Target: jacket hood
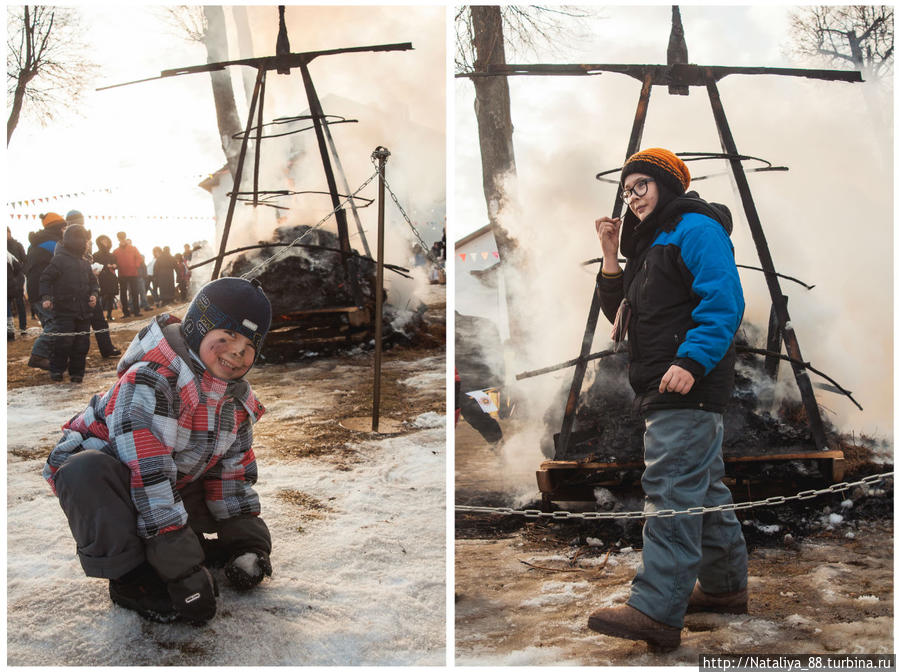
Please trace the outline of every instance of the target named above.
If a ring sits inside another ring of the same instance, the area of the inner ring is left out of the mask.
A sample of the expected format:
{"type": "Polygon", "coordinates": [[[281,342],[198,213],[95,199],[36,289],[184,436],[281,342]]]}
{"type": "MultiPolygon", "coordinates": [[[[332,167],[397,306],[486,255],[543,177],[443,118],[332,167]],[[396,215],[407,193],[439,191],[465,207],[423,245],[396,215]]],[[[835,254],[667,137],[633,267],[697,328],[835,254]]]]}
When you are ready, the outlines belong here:
{"type": "Polygon", "coordinates": [[[690,191],[680,196],[676,196],[667,200],[653,212],[642,223],[628,207],[622,220],[621,250],[626,258],[633,258],[646,249],[659,232],[674,230],[684,214],[691,213],[703,214],[718,222],[730,236],[733,229],[733,222],[729,208],[724,204],[708,202],[699,197],[698,192],[690,191]]]}
{"type": "Polygon", "coordinates": [[[39,245],[48,241],[54,241],[58,242],[62,240],[63,235],[61,229],[58,227],[53,227],[51,228],[45,229],[29,233],[29,243],[33,245],[39,245]]]}
{"type": "Polygon", "coordinates": [[[699,197],[698,192],[690,191],[685,194],[671,201],[663,213],[664,219],[670,220],[675,224],[680,221],[681,215],[693,212],[705,215],[719,222],[730,237],[733,230],[733,222],[731,212],[725,204],[708,202],[699,197]]]}
{"type": "Polygon", "coordinates": [[[252,391],[249,384],[243,379],[226,381],[213,376],[202,363],[198,356],[191,352],[181,334],[179,318],[164,313],[154,317],[149,324],[139,331],[118,364],[117,375],[121,378],[134,364],[145,363],[161,364],[177,375],[177,386],[183,397],[187,389],[193,391],[188,395],[195,398],[212,395],[218,396],[231,395],[243,405],[255,423],[265,410],[252,391]]]}

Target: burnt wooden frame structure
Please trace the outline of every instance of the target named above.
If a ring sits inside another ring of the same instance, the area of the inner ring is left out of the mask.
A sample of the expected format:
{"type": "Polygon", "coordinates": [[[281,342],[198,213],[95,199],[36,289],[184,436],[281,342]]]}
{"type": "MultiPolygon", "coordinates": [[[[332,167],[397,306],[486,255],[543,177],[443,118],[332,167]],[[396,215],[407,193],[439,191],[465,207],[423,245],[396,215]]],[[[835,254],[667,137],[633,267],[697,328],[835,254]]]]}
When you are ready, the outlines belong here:
{"type": "MultiPolygon", "coordinates": [[[[227,213],[219,249],[211,279],[218,277],[227,248],[227,242],[236,204],[239,199],[245,160],[251,135],[255,136],[255,144],[252,204],[255,208],[263,203],[259,200],[259,171],[263,133],[263,113],[266,76],[268,71],[275,70],[283,74],[289,73],[291,68],[300,68],[307,99],[332,205],[335,211],[342,262],[345,268],[351,252],[346,213],[340,206],[341,195],[338,191],[328,147],[329,143],[339,169],[340,164],[333,141],[327,127],[330,123],[323,111],[309,71],[309,63],[319,57],[350,53],[412,50],[412,44],[408,42],[367,46],[350,47],[308,52],[279,54],[274,56],[231,60],[165,70],[158,76],[100,88],[99,90],[181,75],[224,70],[231,66],[244,66],[256,68],[257,72],[245,130],[234,138],[241,137],[242,141],[227,213]]],[[[357,279],[352,273],[347,272],[356,305],[362,304],[357,279]]],[[[361,228],[357,217],[357,225],[361,228]]]]}
{"type": "MultiPolygon", "coordinates": [[[[629,76],[641,82],[641,90],[626,152],[625,159],[639,150],[646,119],[651,89],[655,86],[668,86],[670,92],[680,95],[688,93],[690,87],[706,88],[724,154],[728,155],[732,174],[736,183],[772,301],[768,340],[769,350],[779,350],[781,338],[785,344],[816,446],[821,451],[827,450],[824,426],[808,375],[804,367],[797,336],[790,319],[786,298],[783,294],[736,144],[728,123],[716,82],[729,75],[773,75],[799,77],[829,81],[862,82],[861,72],[855,71],[754,67],[709,66],[684,63],[673,63],[666,65],[602,64],[519,64],[489,65],[487,72],[475,72],[463,76],[587,76],[610,72],[629,76]]],[[[557,459],[565,459],[574,422],[577,403],[580,394],[600,311],[597,279],[578,357],[564,412],[562,427],[557,445],[557,459]]],[[[617,191],[612,216],[619,217],[624,202],[617,191]]]]}

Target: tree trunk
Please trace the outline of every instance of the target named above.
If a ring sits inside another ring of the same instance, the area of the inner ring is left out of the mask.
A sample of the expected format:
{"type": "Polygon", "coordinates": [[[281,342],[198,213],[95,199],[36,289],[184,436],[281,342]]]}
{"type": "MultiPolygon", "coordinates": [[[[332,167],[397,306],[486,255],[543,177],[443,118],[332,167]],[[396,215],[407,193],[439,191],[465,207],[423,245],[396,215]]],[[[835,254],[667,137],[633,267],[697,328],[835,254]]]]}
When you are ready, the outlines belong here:
{"type": "Polygon", "coordinates": [[[14,94],[13,100],[7,126],[7,145],[8,147],[12,135],[18,123],[24,100],[27,82],[20,74],[14,94]]]}
{"type": "MultiPolygon", "coordinates": [[[[222,70],[210,73],[218,126],[223,150],[225,154],[232,179],[235,175],[240,151],[241,141],[233,139],[233,135],[244,130],[236,108],[230,70],[226,68],[222,70]]],[[[221,6],[204,5],[203,9],[208,26],[204,40],[207,51],[207,59],[209,63],[228,60],[228,47],[224,13],[221,6]]],[[[234,187],[240,189],[239,184],[234,187]]]]}
{"type": "MultiPolygon", "coordinates": [[[[239,58],[250,58],[255,56],[252,34],[249,23],[246,6],[236,5],[230,8],[236,29],[238,46],[238,52],[239,58]]],[[[250,68],[242,67],[240,70],[246,98],[248,104],[252,97],[252,94],[255,84],[256,73],[250,68]]]]}
{"type": "MultiPolygon", "coordinates": [[[[512,266],[522,271],[526,265],[523,253],[519,248],[517,241],[504,226],[504,220],[515,216],[516,174],[508,81],[504,76],[471,78],[475,91],[475,110],[478,127],[484,191],[489,222],[504,269],[511,347],[516,351],[524,338],[520,317],[525,313],[519,309],[520,284],[507,276],[512,266]]],[[[477,72],[485,72],[490,64],[505,64],[503,28],[500,6],[470,6],[475,56],[474,67],[477,72]]]]}

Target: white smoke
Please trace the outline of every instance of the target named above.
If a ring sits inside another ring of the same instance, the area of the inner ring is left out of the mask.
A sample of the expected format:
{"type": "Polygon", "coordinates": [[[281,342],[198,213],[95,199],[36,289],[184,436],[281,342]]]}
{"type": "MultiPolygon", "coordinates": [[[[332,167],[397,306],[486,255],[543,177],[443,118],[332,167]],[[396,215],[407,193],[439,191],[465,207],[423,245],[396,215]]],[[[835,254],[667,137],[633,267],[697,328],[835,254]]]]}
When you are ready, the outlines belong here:
{"type": "MultiPolygon", "coordinates": [[[[445,212],[445,99],[443,86],[422,87],[422,82],[442,81],[445,71],[445,13],[441,7],[323,7],[287,6],[285,17],[292,53],[371,45],[412,42],[413,50],[357,53],[315,57],[308,67],[324,112],[359,121],[329,126],[348,185],[343,185],[336,162],[332,159],[337,189],[344,196],[355,191],[376,172],[370,155],[378,145],[391,151],[385,170],[387,183],[428,248],[441,236],[445,212]]],[[[271,239],[275,226],[315,225],[333,209],[314,129],[262,141],[259,174],[259,190],[321,191],[326,193],[285,196],[267,201],[285,208],[253,207],[238,202],[228,240],[228,249],[271,239]]],[[[300,69],[295,67],[288,76],[268,72],[263,109],[265,122],[310,114],[300,69]]],[[[418,239],[389,194],[385,192],[385,262],[411,269],[412,247],[418,239]]],[[[279,18],[276,7],[247,7],[254,54],[232,52],[233,58],[274,55],[279,18]]],[[[384,276],[390,304],[403,309],[426,280],[420,271],[411,281],[387,271],[384,276]]],[[[377,199],[367,207],[357,200],[358,212],[372,257],[377,251],[377,199]]],[[[264,134],[275,134],[313,125],[309,119],[265,126],[264,134]]],[[[351,247],[365,254],[355,220],[347,208],[347,221],[351,247]]],[[[241,190],[252,191],[254,143],[250,143],[241,190]]],[[[235,71],[234,78],[239,114],[245,122],[249,104],[242,97],[242,86],[235,71]]],[[[373,179],[358,197],[378,199],[378,180],[373,179]]],[[[336,234],[336,217],[332,216],[320,227],[336,234]]],[[[219,199],[219,227],[225,214],[219,199]]],[[[231,35],[230,46],[235,50],[238,40],[231,35]]]]}
{"type": "MultiPolygon", "coordinates": [[[[813,291],[781,279],[804,358],[852,392],[866,410],[859,412],[848,399],[819,390],[817,397],[838,429],[890,435],[892,431],[892,305],[892,133],[871,119],[866,86],[884,103],[887,119],[892,119],[891,97],[882,95],[876,83],[854,84],[771,76],[730,75],[719,82],[719,91],[738,150],[789,167],[789,172],[749,173],[748,180],[777,271],[815,285],[813,291]]],[[[607,72],[595,77],[509,77],[521,216],[504,224],[535,262],[523,275],[528,299],[520,321],[530,327],[524,361],[516,362],[509,374],[562,362],[578,355],[598,266],[582,267],[581,262],[601,255],[593,220],[611,212],[616,186],[595,181],[595,173],[622,165],[640,90],[638,80],[607,72]]],[[[785,9],[772,7],[739,8],[690,6],[681,8],[691,62],[712,65],[757,65],[773,67],[810,67],[785,60],[781,43],[786,41],[785,9]]],[[[592,40],[573,46],[564,63],[665,63],[671,7],[608,8],[608,19],[595,22],[592,40]]],[[[664,86],[652,90],[641,148],[660,146],[677,151],[722,152],[706,91],[694,86],[689,96],[669,96],[664,86]]],[[[478,167],[472,84],[462,79],[456,83],[457,164],[458,211],[462,222],[486,221],[478,167]]],[[[733,243],[738,264],[761,265],[732,178],[718,175],[692,185],[704,199],[726,203],[734,215],[733,243]]],[[[513,393],[530,401],[532,422],[542,426],[542,412],[551,405],[561,406],[559,390],[567,391],[570,369],[517,383],[513,393]]],[[[761,272],[740,270],[747,306],[744,319],[766,330],[771,301],[761,272]]],[[[727,164],[721,160],[688,163],[694,177],[729,171],[727,164]]],[[[600,316],[592,351],[607,348],[609,323],[600,316]]],[[[789,364],[780,371],[781,386],[795,386],[789,364]]],[[[506,282],[515,283],[516,269],[507,269],[506,282]]],[[[540,458],[532,439],[531,464],[540,458]]],[[[762,165],[745,162],[746,170],[762,165]]]]}

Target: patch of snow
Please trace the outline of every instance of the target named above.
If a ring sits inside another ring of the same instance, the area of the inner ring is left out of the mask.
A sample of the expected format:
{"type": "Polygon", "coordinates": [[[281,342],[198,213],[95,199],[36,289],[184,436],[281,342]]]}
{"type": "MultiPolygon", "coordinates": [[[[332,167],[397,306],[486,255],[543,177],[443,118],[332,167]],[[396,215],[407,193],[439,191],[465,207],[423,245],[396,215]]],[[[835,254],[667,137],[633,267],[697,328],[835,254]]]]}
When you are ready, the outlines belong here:
{"type": "MultiPolygon", "coordinates": [[[[443,665],[445,656],[446,431],[441,425],[360,445],[360,460],[343,472],[327,459],[311,458],[279,461],[264,455],[258,458],[259,480],[256,487],[273,540],[273,575],[248,593],[232,590],[220,569],[216,571],[220,589],[218,614],[205,626],[151,623],[109,601],[106,580],[84,577],[64,514],[41,473],[44,458],[23,460],[12,457],[7,461],[7,661],[8,665],[152,666],[175,665],[206,666],[443,665]],[[328,508],[319,518],[304,518],[305,508],[278,495],[286,491],[299,491],[327,504],[328,508]]],[[[77,388],[65,385],[7,391],[7,443],[32,451],[46,442],[48,449],[58,440],[60,424],[84,408],[92,393],[103,392],[114,379],[114,372],[77,388]]],[[[266,369],[265,381],[252,386],[285,392],[287,382],[276,380],[281,369],[266,369]]],[[[291,402],[274,399],[277,413],[291,402]]]]}
{"type": "Polygon", "coordinates": [[[875,603],[880,601],[880,598],[874,595],[861,595],[856,599],[860,602],[871,603],[875,603]]]}
{"type": "Polygon", "coordinates": [[[634,551],[633,547],[627,546],[629,547],[624,547],[620,549],[620,554],[625,555],[631,553],[634,551]]]}
{"type": "Polygon", "coordinates": [[[575,582],[553,581],[546,581],[541,586],[542,595],[521,602],[521,607],[542,607],[569,604],[574,601],[578,601],[585,597],[591,588],[590,582],[584,581],[575,582]]]}
{"type": "Polygon", "coordinates": [[[232,561],[233,565],[241,570],[250,577],[259,577],[262,573],[262,569],[258,561],[257,554],[248,552],[239,556],[232,561]]]}
{"type": "Polygon", "coordinates": [[[601,539],[589,537],[586,537],[586,545],[593,547],[600,547],[604,545],[604,543],[601,539]]]}
{"type": "Polygon", "coordinates": [[[774,534],[780,531],[782,526],[773,524],[771,525],[758,525],[756,526],[759,531],[765,534],[774,534]]]}
{"type": "Polygon", "coordinates": [[[838,525],[842,523],[844,519],[841,515],[835,513],[831,513],[828,517],[827,521],[831,525],[838,525]]]}
{"type": "Polygon", "coordinates": [[[537,564],[546,565],[547,563],[558,562],[567,562],[570,560],[568,557],[560,555],[552,555],[550,556],[542,556],[538,557],[534,556],[529,557],[527,561],[532,564],[537,564]]]}
{"type": "Polygon", "coordinates": [[[433,412],[426,412],[416,417],[410,424],[414,427],[422,429],[426,429],[444,427],[446,426],[446,417],[444,414],[433,412]]]}
{"type": "Polygon", "coordinates": [[[473,666],[479,668],[483,666],[501,666],[506,667],[544,665],[571,667],[577,667],[584,663],[578,658],[566,658],[566,651],[557,647],[529,646],[529,647],[509,653],[498,654],[490,649],[474,651],[462,656],[456,656],[455,666],[473,666]]]}
{"type": "Polygon", "coordinates": [[[612,607],[624,604],[630,595],[630,585],[627,584],[620,587],[616,590],[612,590],[602,596],[602,598],[595,602],[591,599],[591,609],[612,607]]]}
{"type": "Polygon", "coordinates": [[[618,501],[609,489],[601,487],[596,487],[593,491],[593,496],[598,507],[604,510],[611,510],[618,501]]]}
{"type": "Polygon", "coordinates": [[[814,625],[814,622],[798,614],[792,614],[784,619],[788,625],[797,626],[810,626],[814,625]]]}
{"type": "Polygon", "coordinates": [[[846,509],[850,509],[853,508],[854,504],[853,500],[849,499],[848,499],[841,501],[841,507],[846,509]]]}

